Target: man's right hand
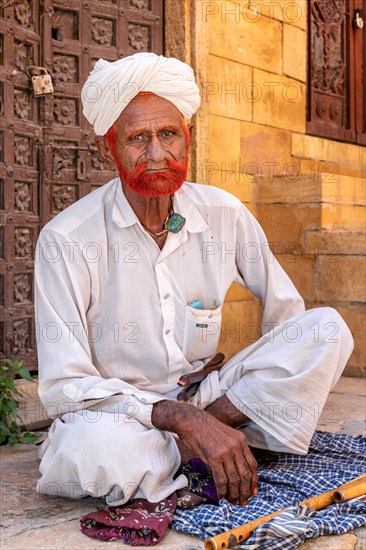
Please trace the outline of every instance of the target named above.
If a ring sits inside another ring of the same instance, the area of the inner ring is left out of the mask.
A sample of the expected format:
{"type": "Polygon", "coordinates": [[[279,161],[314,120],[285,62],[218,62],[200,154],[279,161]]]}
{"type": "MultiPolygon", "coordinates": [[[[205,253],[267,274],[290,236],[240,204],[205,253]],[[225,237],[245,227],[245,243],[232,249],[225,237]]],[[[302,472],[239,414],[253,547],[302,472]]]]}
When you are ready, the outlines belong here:
{"type": "Polygon", "coordinates": [[[152,422],[157,428],[177,433],[184,444],[188,446],[196,456],[202,459],[211,468],[219,498],[225,497],[232,502],[239,500],[239,504],[245,504],[250,494],[257,493],[257,463],[249,448],[245,436],[239,431],[224,424],[209,414],[189,404],[183,404],[172,401],[164,400],[153,405],[152,422]]]}

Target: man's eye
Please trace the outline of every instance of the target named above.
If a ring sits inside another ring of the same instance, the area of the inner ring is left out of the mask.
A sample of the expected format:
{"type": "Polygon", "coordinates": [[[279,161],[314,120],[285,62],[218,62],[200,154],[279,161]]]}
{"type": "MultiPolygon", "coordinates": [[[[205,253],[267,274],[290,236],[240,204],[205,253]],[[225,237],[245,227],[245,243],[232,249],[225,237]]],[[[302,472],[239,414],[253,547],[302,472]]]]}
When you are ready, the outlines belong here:
{"type": "Polygon", "coordinates": [[[177,134],[175,133],[177,132],[170,130],[165,130],[161,132],[162,137],[169,137],[177,134]]]}
{"type": "Polygon", "coordinates": [[[143,140],[144,138],[143,134],[137,134],[139,135],[132,136],[130,139],[130,141],[134,142],[138,142],[143,140]]]}

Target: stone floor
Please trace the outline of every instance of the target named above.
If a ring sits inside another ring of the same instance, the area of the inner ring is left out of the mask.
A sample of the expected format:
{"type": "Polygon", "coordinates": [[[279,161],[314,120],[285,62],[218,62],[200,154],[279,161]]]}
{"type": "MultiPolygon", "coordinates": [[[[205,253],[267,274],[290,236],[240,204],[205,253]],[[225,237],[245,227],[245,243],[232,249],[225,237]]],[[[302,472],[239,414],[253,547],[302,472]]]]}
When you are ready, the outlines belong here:
{"type": "MultiPolygon", "coordinates": [[[[33,445],[18,445],[11,447],[0,447],[2,500],[1,501],[1,549],[14,550],[120,550],[124,547],[122,541],[106,542],[96,542],[79,532],[79,520],[82,515],[92,511],[103,504],[102,500],[89,498],[77,501],[48,497],[36,494],[34,490],[35,482],[38,476],[38,465],[37,448],[33,445]]],[[[365,434],[366,380],[351,378],[342,378],[330,395],[326,406],[319,420],[318,428],[335,433],[346,433],[352,435],[365,434]]],[[[339,536],[321,537],[301,546],[301,550],[366,550],[366,528],[360,528],[352,532],[339,536]]],[[[159,545],[160,550],[202,550],[204,546],[202,540],[170,530],[166,537],[159,545]]]]}

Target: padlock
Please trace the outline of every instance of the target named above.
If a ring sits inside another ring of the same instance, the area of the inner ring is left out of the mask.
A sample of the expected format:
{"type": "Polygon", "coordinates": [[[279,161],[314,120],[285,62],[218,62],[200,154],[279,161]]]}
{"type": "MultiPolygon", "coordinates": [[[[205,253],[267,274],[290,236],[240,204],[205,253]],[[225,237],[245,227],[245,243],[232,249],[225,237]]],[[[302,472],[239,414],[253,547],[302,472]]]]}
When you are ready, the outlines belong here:
{"type": "Polygon", "coordinates": [[[44,67],[33,66],[29,66],[26,70],[26,74],[31,78],[33,90],[35,96],[39,96],[53,93],[54,90],[53,87],[51,76],[48,72],[44,67]],[[35,70],[43,72],[44,74],[30,76],[29,72],[35,70]]]}

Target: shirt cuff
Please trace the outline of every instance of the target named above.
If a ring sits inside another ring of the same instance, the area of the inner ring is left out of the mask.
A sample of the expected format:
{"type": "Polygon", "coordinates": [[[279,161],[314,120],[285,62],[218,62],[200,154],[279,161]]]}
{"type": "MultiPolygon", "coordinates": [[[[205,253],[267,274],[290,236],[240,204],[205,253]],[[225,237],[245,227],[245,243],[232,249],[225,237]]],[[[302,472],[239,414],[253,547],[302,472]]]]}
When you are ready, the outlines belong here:
{"type": "Polygon", "coordinates": [[[131,394],[117,394],[105,399],[99,400],[88,406],[87,408],[91,410],[99,410],[103,412],[108,412],[117,416],[115,417],[125,422],[138,422],[150,429],[156,428],[152,423],[151,418],[152,414],[153,404],[159,401],[166,399],[167,397],[148,394],[144,392],[138,392],[138,396],[131,394]]]}

